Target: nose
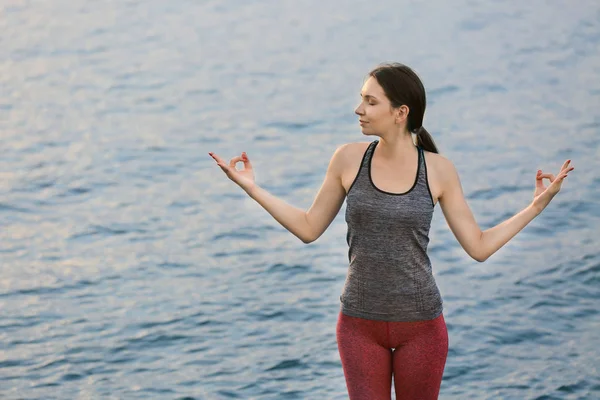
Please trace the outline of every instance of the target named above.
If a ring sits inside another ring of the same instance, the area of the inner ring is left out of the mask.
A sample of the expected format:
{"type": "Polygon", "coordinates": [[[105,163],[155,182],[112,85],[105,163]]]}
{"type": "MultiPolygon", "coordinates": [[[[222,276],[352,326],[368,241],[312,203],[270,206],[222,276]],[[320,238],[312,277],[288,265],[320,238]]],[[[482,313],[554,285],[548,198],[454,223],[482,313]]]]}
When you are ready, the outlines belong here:
{"type": "Polygon", "coordinates": [[[363,104],[358,104],[360,105],[355,108],[355,113],[360,116],[361,115],[363,114],[362,105],[363,104]]]}

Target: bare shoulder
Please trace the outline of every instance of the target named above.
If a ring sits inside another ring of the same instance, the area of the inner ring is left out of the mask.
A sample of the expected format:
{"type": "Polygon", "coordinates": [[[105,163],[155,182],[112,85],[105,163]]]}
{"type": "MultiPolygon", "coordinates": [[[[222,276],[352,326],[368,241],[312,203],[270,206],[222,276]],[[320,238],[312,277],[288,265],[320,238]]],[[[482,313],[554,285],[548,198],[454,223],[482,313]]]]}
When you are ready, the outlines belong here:
{"type": "Polygon", "coordinates": [[[336,150],[336,153],[343,162],[344,170],[351,166],[352,164],[356,164],[356,160],[358,157],[358,164],[362,159],[363,155],[364,155],[367,148],[371,142],[352,142],[339,145],[336,150]]]}
{"type": "Polygon", "coordinates": [[[428,169],[434,169],[443,172],[445,168],[453,167],[452,162],[446,157],[438,153],[435,153],[424,150],[423,152],[425,156],[425,160],[427,164],[428,169]]]}
{"type": "Polygon", "coordinates": [[[346,153],[351,156],[360,155],[361,159],[368,146],[369,146],[371,142],[351,142],[343,145],[344,148],[346,153]]]}
{"type": "Polygon", "coordinates": [[[351,142],[340,146],[339,150],[343,153],[343,157],[345,162],[345,169],[359,166],[366,151],[371,142],[351,142]]]}
{"type": "Polygon", "coordinates": [[[350,142],[352,143],[347,143],[339,147],[339,150],[342,156],[343,162],[341,177],[342,184],[346,192],[348,192],[360,168],[360,165],[367,148],[371,142],[350,142]]]}
{"type": "Polygon", "coordinates": [[[424,150],[424,154],[427,171],[427,176],[432,195],[435,205],[442,196],[445,190],[445,186],[449,180],[448,179],[449,174],[454,170],[454,166],[448,158],[438,153],[435,153],[424,150]]]}
{"type": "Polygon", "coordinates": [[[437,197],[441,198],[444,192],[447,190],[449,185],[455,185],[458,180],[458,174],[454,163],[448,158],[440,154],[425,151],[426,155],[425,155],[428,168],[429,179],[431,184],[436,186],[437,197]],[[433,172],[429,172],[430,169],[433,172]]]}
{"type": "MultiPolygon", "coordinates": [[[[361,150],[361,143],[344,143],[337,146],[330,160],[329,169],[333,175],[340,179],[343,182],[347,172],[348,168],[355,164],[354,160],[358,157],[361,150]]],[[[368,145],[368,143],[364,143],[362,152],[368,145]]]]}

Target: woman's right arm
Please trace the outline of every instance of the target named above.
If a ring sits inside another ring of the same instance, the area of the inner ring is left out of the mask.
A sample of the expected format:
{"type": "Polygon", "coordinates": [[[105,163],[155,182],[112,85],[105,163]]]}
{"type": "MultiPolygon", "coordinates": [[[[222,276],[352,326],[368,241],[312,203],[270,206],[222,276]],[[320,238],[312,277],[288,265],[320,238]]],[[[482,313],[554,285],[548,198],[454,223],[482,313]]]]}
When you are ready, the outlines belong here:
{"type": "Polygon", "coordinates": [[[276,220],[304,243],[308,244],[319,238],[329,226],[341,208],[346,195],[342,182],[342,174],[345,164],[345,151],[348,145],[346,144],[338,147],[331,158],[323,183],[315,198],[313,203],[308,211],[295,207],[278,198],[256,184],[245,191],[257,202],[276,220]]]}

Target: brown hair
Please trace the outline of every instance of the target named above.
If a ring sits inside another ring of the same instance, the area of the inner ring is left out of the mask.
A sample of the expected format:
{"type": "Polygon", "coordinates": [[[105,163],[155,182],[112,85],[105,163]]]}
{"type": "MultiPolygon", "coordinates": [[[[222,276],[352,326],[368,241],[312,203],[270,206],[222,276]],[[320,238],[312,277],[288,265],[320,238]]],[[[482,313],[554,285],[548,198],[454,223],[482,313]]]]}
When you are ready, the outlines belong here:
{"type": "Polygon", "coordinates": [[[417,137],[417,145],[425,150],[435,153],[439,153],[432,137],[422,125],[426,104],[426,95],[424,87],[420,79],[414,71],[407,66],[400,63],[388,63],[379,65],[368,74],[375,78],[384,91],[391,103],[392,107],[396,108],[405,105],[409,108],[407,127],[410,133],[416,133],[417,137]]]}

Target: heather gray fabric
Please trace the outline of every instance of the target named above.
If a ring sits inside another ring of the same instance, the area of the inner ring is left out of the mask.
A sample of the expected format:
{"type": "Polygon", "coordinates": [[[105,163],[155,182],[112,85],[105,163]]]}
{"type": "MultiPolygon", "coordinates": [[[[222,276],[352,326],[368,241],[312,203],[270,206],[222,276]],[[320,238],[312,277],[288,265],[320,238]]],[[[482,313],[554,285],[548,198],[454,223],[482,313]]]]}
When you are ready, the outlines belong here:
{"type": "Polygon", "coordinates": [[[427,172],[423,150],[418,148],[418,171],[413,187],[407,192],[400,194],[384,192],[373,184],[370,172],[372,154],[380,140],[375,140],[367,147],[358,173],[348,192],[345,218],[348,226],[347,241],[348,245],[349,269],[340,300],[342,313],[349,316],[386,321],[414,321],[435,319],[443,310],[441,295],[433,276],[430,260],[427,254],[428,237],[434,206],[427,178],[427,172]]]}

